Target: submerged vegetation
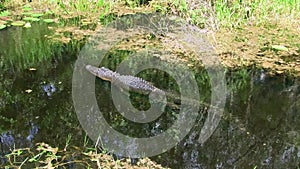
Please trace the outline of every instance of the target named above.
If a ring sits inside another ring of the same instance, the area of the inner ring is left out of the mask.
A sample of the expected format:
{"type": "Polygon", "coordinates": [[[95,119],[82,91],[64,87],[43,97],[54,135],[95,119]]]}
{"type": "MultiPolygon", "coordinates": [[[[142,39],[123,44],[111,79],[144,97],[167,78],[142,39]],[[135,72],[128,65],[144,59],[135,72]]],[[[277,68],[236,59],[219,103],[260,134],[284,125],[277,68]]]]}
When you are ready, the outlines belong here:
{"type": "MultiPolygon", "coordinates": [[[[98,29],[115,19],[127,14],[159,12],[175,15],[185,18],[188,22],[201,28],[206,31],[208,37],[222,60],[222,64],[230,71],[235,70],[233,80],[228,82],[231,88],[247,89],[247,82],[251,78],[248,69],[253,67],[260,68],[259,76],[264,76],[268,73],[273,74],[289,74],[295,76],[300,76],[300,41],[299,37],[300,31],[300,0],[248,0],[244,1],[236,0],[123,0],[36,0],[29,1],[19,0],[0,0],[0,43],[4,45],[0,52],[0,67],[2,72],[8,72],[6,76],[1,74],[0,78],[11,77],[11,72],[21,72],[28,71],[33,72],[40,67],[53,67],[57,65],[44,65],[45,62],[58,62],[66,57],[73,57],[74,61],[77,54],[86,41],[86,39],[98,29]],[[13,40],[7,40],[6,37],[13,32],[13,40]]],[[[137,168],[141,167],[148,168],[164,168],[148,159],[141,159],[133,166],[129,160],[115,160],[109,153],[104,151],[98,152],[96,148],[89,148],[84,145],[84,149],[70,145],[69,140],[64,148],[52,146],[45,143],[40,143],[30,148],[18,148],[5,155],[0,164],[4,161],[7,168],[30,167],[40,167],[53,168],[81,166],[88,168],[137,168]]],[[[131,39],[116,46],[119,51],[133,52],[124,50],[129,47],[133,50],[142,46],[149,46],[157,44],[143,44],[153,39],[152,35],[140,36],[141,41],[131,39]]],[[[173,58],[162,58],[170,61],[186,63],[197,71],[200,66],[198,60],[184,55],[173,58]]],[[[9,98],[12,100],[3,100],[9,93],[2,92],[0,96],[0,106],[7,103],[12,104],[22,98],[9,98]]],[[[196,80],[200,83],[208,82],[207,74],[200,72],[196,80]]],[[[16,123],[15,119],[0,117],[11,125],[16,123]]],[[[10,86],[12,82],[8,80],[4,84],[0,84],[0,89],[4,91],[5,86],[10,86]]],[[[30,93],[32,89],[27,89],[25,93],[30,93]]],[[[0,131],[5,128],[1,124],[0,131]]],[[[57,81],[58,86],[64,86],[57,81]]],[[[179,51],[175,52],[184,53],[179,51]]]]}
{"type": "Polygon", "coordinates": [[[128,168],[132,169],[143,168],[152,168],[163,169],[163,167],[159,165],[147,158],[134,161],[134,165],[132,165],[133,162],[129,159],[115,159],[107,153],[99,153],[96,148],[90,148],[86,147],[83,151],[80,147],[72,146],[68,147],[68,141],[64,149],[60,149],[56,147],[52,147],[45,143],[39,143],[30,149],[28,148],[14,149],[11,153],[6,155],[7,164],[4,168],[46,168],[50,169],[59,168],[86,168],[90,169],[99,168],[128,168]]]}

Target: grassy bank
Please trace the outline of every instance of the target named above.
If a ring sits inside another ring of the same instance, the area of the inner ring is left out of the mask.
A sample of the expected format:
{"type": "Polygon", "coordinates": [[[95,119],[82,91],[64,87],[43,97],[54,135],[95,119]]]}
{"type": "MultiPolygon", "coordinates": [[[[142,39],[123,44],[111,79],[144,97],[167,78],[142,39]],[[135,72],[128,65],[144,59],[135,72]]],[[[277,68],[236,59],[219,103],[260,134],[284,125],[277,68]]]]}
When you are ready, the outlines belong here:
{"type": "MultiPolygon", "coordinates": [[[[244,24],[259,24],[267,22],[271,20],[282,20],[285,22],[298,22],[300,15],[300,1],[296,0],[247,0],[243,1],[237,0],[177,0],[164,0],[166,1],[154,0],[151,1],[145,0],[82,0],[74,1],[70,0],[66,1],[54,0],[34,0],[29,4],[34,4],[34,8],[38,8],[44,10],[50,10],[57,14],[61,13],[61,12],[74,15],[74,13],[81,14],[86,13],[91,16],[98,13],[98,19],[109,13],[114,13],[119,12],[119,14],[124,14],[130,10],[135,11],[139,10],[142,11],[160,11],[179,15],[185,18],[194,24],[212,29],[218,29],[225,27],[235,28],[244,24]]],[[[9,0],[1,0],[3,1],[0,9],[4,10],[5,8],[9,10],[16,7],[20,7],[29,3],[22,0],[11,1],[9,0]]]]}

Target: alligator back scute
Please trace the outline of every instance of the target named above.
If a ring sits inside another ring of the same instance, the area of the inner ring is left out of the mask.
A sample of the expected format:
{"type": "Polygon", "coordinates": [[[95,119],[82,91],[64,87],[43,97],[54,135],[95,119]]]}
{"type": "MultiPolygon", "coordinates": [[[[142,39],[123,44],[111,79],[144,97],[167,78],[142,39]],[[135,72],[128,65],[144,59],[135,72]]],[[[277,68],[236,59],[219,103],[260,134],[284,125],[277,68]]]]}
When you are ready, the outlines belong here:
{"type": "Polygon", "coordinates": [[[127,75],[122,75],[120,76],[115,76],[113,79],[112,83],[117,86],[124,88],[128,87],[131,90],[140,93],[145,93],[147,94],[155,90],[157,88],[155,87],[147,81],[144,80],[138,77],[131,76],[127,75]]]}

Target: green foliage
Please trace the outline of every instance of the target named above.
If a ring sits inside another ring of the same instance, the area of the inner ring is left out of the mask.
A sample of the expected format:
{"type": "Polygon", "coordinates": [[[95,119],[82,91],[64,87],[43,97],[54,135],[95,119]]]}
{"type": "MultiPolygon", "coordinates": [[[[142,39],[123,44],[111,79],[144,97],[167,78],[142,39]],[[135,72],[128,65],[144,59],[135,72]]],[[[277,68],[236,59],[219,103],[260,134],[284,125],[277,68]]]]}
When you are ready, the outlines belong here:
{"type": "Polygon", "coordinates": [[[276,19],[276,18],[280,19],[280,16],[288,17],[289,18],[296,17],[295,19],[300,16],[299,14],[300,10],[300,1],[294,0],[264,0],[243,1],[233,0],[216,0],[216,8],[217,18],[221,25],[232,27],[237,27],[244,23],[248,21],[255,21],[259,23],[267,22],[269,18],[276,19]]]}
{"type": "Polygon", "coordinates": [[[132,8],[138,7],[142,5],[147,5],[148,4],[150,0],[125,0],[125,5],[126,5],[132,8]]]}
{"type": "Polygon", "coordinates": [[[65,4],[61,1],[58,1],[57,3],[62,10],[63,8],[63,12],[64,11],[68,14],[69,13],[67,9],[65,4]]]}
{"type": "Polygon", "coordinates": [[[104,8],[104,9],[111,6],[111,2],[103,1],[105,0],[94,1],[90,2],[90,0],[78,0],[76,1],[72,1],[66,2],[62,1],[58,1],[58,4],[61,9],[67,13],[70,13],[67,11],[70,11],[75,12],[73,11],[79,12],[83,12],[96,13],[100,11],[100,10],[104,8]]]}
{"type": "Polygon", "coordinates": [[[187,4],[185,0],[181,0],[180,9],[181,11],[186,12],[187,10],[187,4]]]}
{"type": "Polygon", "coordinates": [[[5,7],[1,2],[0,4],[0,11],[4,10],[5,8],[5,7]]]}
{"type": "Polygon", "coordinates": [[[246,69],[243,69],[235,71],[230,71],[230,78],[227,78],[227,88],[230,90],[235,90],[246,89],[248,87],[250,79],[251,79],[251,73],[246,69]]]}
{"type": "MultiPolygon", "coordinates": [[[[36,67],[42,62],[50,59],[54,56],[60,57],[62,55],[61,51],[70,52],[78,51],[80,49],[79,44],[75,42],[68,45],[63,46],[63,42],[54,42],[48,39],[45,39],[45,36],[50,36],[51,32],[48,28],[46,22],[53,22],[53,19],[45,19],[44,22],[40,22],[34,23],[31,28],[28,29],[18,28],[14,30],[9,28],[6,33],[10,36],[0,36],[1,50],[2,60],[4,69],[13,67],[16,71],[29,68],[30,67],[36,67]]],[[[26,22],[17,21],[19,22],[13,22],[12,25],[18,25],[23,26],[26,22]]],[[[34,19],[33,17],[29,19],[34,19]]]]}
{"type": "Polygon", "coordinates": [[[0,17],[3,16],[1,17],[5,16],[9,16],[10,14],[10,12],[6,10],[1,12],[0,13],[0,17]]]}
{"type": "Polygon", "coordinates": [[[154,3],[152,7],[156,9],[156,11],[163,11],[167,10],[171,13],[177,13],[179,15],[184,17],[192,23],[198,26],[202,27],[209,26],[213,29],[215,28],[217,29],[221,26],[233,28],[239,27],[244,24],[251,23],[265,23],[271,19],[280,19],[284,18],[288,20],[291,19],[298,20],[300,16],[300,1],[292,0],[270,0],[254,0],[250,1],[228,0],[204,1],[197,1],[177,0],[173,1],[169,0],[165,4],[161,3],[154,3]],[[169,4],[169,6],[164,5],[169,4]]]}
{"type": "MultiPolygon", "coordinates": [[[[150,4],[152,8],[163,13],[168,12],[175,12],[184,17],[192,23],[198,26],[203,27],[209,26],[216,30],[221,26],[230,27],[232,28],[239,27],[244,24],[251,23],[264,23],[271,19],[282,19],[283,17],[287,19],[299,19],[300,7],[300,1],[294,0],[254,0],[250,1],[228,0],[204,1],[197,1],[177,0],[173,1],[169,0],[165,1],[158,1],[152,0],[150,4]]],[[[89,14],[97,13],[102,21],[111,10],[116,1],[110,1],[100,0],[96,1],[84,0],[73,1],[53,0],[47,0],[46,4],[58,4],[57,7],[67,14],[71,14],[85,12],[89,14]]],[[[149,0],[124,0],[124,4],[134,9],[143,5],[149,4],[149,0]]],[[[29,4],[23,6],[24,13],[34,10],[29,4]]],[[[4,4],[10,4],[11,2],[6,1],[2,5],[2,10],[5,6],[4,4]]],[[[0,14],[1,15],[8,15],[4,13],[0,14]]]]}
{"type": "Polygon", "coordinates": [[[132,8],[137,7],[137,3],[133,0],[125,0],[125,4],[128,6],[132,8]]]}
{"type": "Polygon", "coordinates": [[[166,12],[168,7],[163,6],[154,4],[154,5],[151,6],[155,9],[155,11],[159,12],[164,13],[166,12]]]}

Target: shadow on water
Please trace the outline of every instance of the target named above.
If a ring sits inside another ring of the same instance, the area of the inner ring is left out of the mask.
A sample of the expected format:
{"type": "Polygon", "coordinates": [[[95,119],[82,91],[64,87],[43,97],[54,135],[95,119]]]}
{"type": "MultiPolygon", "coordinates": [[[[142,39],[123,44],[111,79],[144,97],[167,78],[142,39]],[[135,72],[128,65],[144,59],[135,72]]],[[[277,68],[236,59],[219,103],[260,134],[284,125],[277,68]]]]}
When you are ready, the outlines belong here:
{"type": "MultiPolygon", "coordinates": [[[[228,93],[224,116],[212,137],[202,145],[197,142],[197,138],[203,124],[203,119],[199,119],[199,123],[195,125],[189,135],[174,148],[158,156],[152,157],[155,161],[172,168],[252,168],[256,166],[260,168],[293,168],[299,165],[300,161],[299,80],[282,76],[271,77],[263,71],[252,69],[227,73],[228,93]]],[[[42,26],[35,29],[44,30],[31,41],[15,41],[31,34],[17,33],[25,31],[20,28],[0,32],[0,36],[7,39],[1,38],[0,48],[6,50],[0,53],[2,68],[0,79],[0,127],[1,155],[8,153],[14,148],[29,147],[38,142],[46,142],[54,146],[64,147],[68,135],[72,135],[72,144],[83,147],[84,132],[81,128],[74,111],[71,93],[71,84],[74,62],[76,57],[65,52],[62,57],[56,57],[54,53],[61,53],[64,48],[48,49],[48,45],[45,41],[41,40],[44,34],[48,33],[47,29],[42,26]],[[13,60],[7,58],[30,52],[37,48],[43,48],[47,51],[38,51],[34,54],[45,54],[47,58],[34,61],[30,60],[19,62],[20,58],[13,60]],[[19,63],[23,65],[21,69],[12,71],[12,67],[16,67],[19,63]],[[22,49],[19,53],[11,52],[18,49],[22,49]],[[28,70],[31,66],[38,70],[28,70]],[[7,45],[22,46],[17,48],[7,45]]],[[[180,101],[168,100],[174,102],[173,106],[168,106],[162,116],[155,121],[145,124],[136,124],[124,118],[115,108],[110,95],[110,83],[97,78],[96,87],[98,104],[109,124],[119,131],[135,137],[146,137],[156,135],[162,132],[172,125],[179,111],[180,101]]],[[[153,83],[158,87],[168,91],[179,91],[175,81],[165,73],[161,71],[151,69],[142,72],[137,75],[153,83]]],[[[197,69],[195,76],[198,83],[202,100],[207,101],[210,95],[209,82],[206,71],[197,69]]],[[[113,70],[131,52],[121,51],[108,54],[101,66],[105,66],[113,70]]],[[[131,102],[138,109],[145,110],[149,107],[148,96],[131,93],[131,102]]],[[[203,107],[199,114],[205,114],[203,107]]]]}

